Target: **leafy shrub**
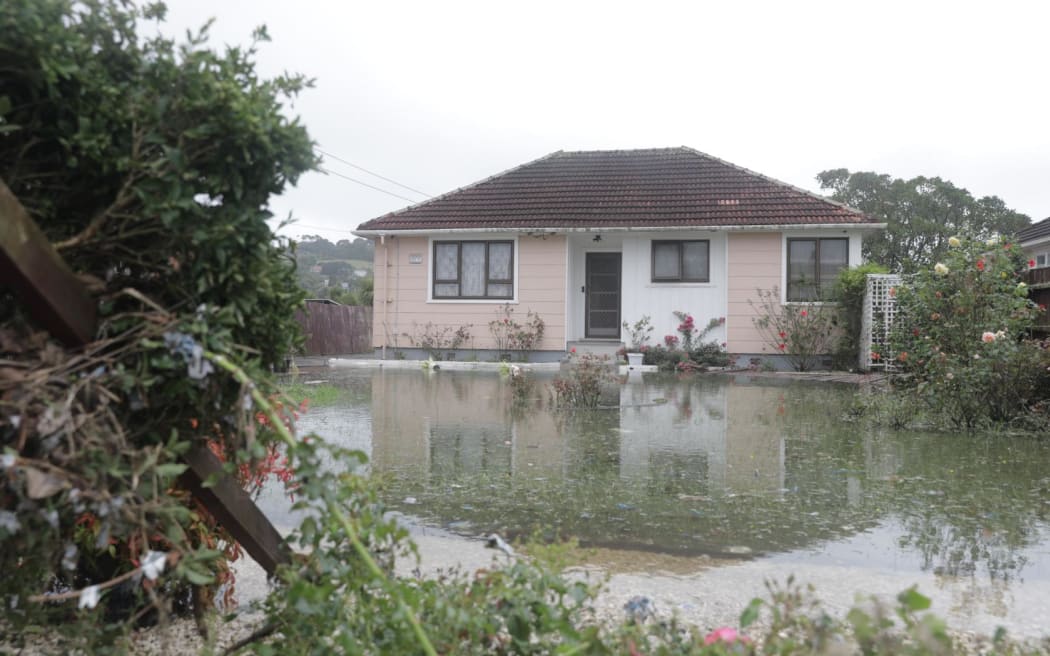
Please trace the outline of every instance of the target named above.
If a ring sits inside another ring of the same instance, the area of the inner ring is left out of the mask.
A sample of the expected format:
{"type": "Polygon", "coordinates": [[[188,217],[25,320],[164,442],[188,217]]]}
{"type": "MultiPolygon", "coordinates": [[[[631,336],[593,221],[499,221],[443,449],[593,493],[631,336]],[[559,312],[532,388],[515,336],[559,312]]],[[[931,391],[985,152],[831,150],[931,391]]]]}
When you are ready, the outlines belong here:
{"type": "Polygon", "coordinates": [[[632,352],[641,352],[643,348],[647,345],[648,340],[652,333],[653,329],[650,316],[644,315],[632,324],[627,321],[623,322],[622,326],[624,330],[629,336],[629,343],[627,348],[632,352]]]}
{"type": "MultiPolygon", "coordinates": [[[[302,303],[288,244],[269,228],[268,200],[316,164],[308,133],[283,107],[309,83],[300,76],[261,79],[254,69],[255,46],[214,52],[200,34],[181,47],[162,37],[140,38],[140,20],[162,16],[162,4],[142,8],[116,1],[11,0],[0,3],[0,55],[4,68],[0,106],[0,175],[68,265],[88,285],[100,313],[95,340],[82,350],[64,350],[26,316],[7,288],[0,291],[0,357],[10,375],[0,376],[0,563],[5,630],[42,622],[80,645],[82,653],[116,649],[136,615],[158,617],[189,596],[187,586],[232,581],[226,558],[237,556],[238,545],[180,485],[181,455],[195,445],[212,447],[244,486],[281,467],[271,423],[257,421],[250,396],[276,394],[270,373],[300,340],[293,310],[302,303]],[[215,355],[241,364],[248,377],[242,380],[219,374],[215,355]]],[[[295,408],[287,405],[275,421],[290,421],[295,408]]],[[[193,595],[206,605],[215,591],[193,595]]]]}
{"type": "Polygon", "coordinates": [[[851,369],[856,367],[859,360],[864,300],[866,295],[868,274],[883,274],[888,272],[887,267],[874,263],[866,263],[841,271],[835,283],[833,299],[839,304],[840,317],[838,324],[842,329],[835,353],[836,368],[851,369]]]}
{"type": "Polygon", "coordinates": [[[655,346],[644,349],[644,364],[658,366],[661,371],[702,371],[710,367],[721,367],[729,364],[729,357],[725,350],[725,344],[712,341],[703,342],[704,338],[712,331],[725,323],[725,318],[712,318],[702,330],[696,328],[695,321],[689,313],[675,311],[674,315],[680,320],[677,330],[680,336],[665,335],[663,346],[655,346]]]}
{"type": "Polygon", "coordinates": [[[752,321],[768,347],[775,353],[783,353],[796,371],[808,371],[817,366],[819,356],[831,353],[835,344],[836,317],[834,308],[829,308],[813,303],[801,303],[781,304],[779,288],[775,287],[770,290],[757,289],[758,304],[749,299],[749,304],[759,313],[752,321]]]}
{"type": "Polygon", "coordinates": [[[872,359],[892,357],[895,365],[904,375],[896,380],[898,386],[923,399],[934,415],[953,425],[972,427],[988,422],[1006,422],[1024,415],[1032,406],[1050,397],[1050,353],[1026,338],[1039,310],[1028,298],[1027,288],[1020,275],[1029,264],[1013,244],[999,240],[979,241],[952,237],[951,246],[943,261],[919,273],[894,291],[899,304],[899,316],[891,337],[893,354],[872,353],[872,359]]]}

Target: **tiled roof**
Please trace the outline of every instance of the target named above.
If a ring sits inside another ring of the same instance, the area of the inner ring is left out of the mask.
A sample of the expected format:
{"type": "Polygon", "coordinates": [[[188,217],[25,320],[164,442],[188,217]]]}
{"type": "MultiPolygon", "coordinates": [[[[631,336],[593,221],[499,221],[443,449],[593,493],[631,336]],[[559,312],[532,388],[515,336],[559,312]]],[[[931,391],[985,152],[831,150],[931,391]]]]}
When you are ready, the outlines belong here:
{"type": "Polygon", "coordinates": [[[1026,242],[1032,241],[1050,236],[1050,217],[1031,225],[1017,233],[1017,241],[1023,245],[1026,242]]]}
{"type": "Polygon", "coordinates": [[[662,149],[564,152],[560,151],[461,189],[366,222],[358,230],[402,230],[515,228],[696,227],[814,224],[866,224],[878,221],[843,205],[691,149],[683,147],[662,149]]]}

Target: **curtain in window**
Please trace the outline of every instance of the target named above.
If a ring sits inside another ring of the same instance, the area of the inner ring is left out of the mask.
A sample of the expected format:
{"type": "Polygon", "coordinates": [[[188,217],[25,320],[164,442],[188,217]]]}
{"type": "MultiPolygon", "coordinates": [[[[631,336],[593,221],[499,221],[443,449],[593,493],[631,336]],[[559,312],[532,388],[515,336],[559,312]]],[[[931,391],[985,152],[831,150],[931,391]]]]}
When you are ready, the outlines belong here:
{"type": "Polygon", "coordinates": [[[462,242],[462,266],[461,295],[467,297],[480,297],[485,295],[485,260],[486,242],[462,242]]]}
{"type": "Polygon", "coordinates": [[[709,265],[708,261],[709,253],[709,242],[706,241],[682,242],[682,277],[684,280],[699,281],[708,281],[709,265]]]}
{"type": "Polygon", "coordinates": [[[671,242],[669,243],[653,243],[653,279],[680,279],[681,275],[678,243],[671,242]]]}

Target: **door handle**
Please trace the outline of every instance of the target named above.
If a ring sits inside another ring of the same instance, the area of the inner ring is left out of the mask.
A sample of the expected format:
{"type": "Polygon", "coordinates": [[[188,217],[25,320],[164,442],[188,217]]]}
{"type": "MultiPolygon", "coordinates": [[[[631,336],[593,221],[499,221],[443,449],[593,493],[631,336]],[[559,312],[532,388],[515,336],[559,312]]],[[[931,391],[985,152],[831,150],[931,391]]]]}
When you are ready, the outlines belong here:
{"type": "Polygon", "coordinates": [[[581,293],[585,293],[585,286],[581,286],[581,293]]]}

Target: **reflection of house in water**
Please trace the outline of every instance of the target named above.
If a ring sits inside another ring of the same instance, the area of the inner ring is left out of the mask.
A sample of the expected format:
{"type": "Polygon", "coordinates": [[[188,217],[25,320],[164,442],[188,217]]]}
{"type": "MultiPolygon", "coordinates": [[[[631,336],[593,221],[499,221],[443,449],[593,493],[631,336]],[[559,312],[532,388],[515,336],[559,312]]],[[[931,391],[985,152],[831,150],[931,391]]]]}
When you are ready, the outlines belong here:
{"type": "Polygon", "coordinates": [[[381,371],[372,377],[373,463],[380,470],[415,468],[434,473],[510,473],[524,470],[562,469],[564,461],[563,439],[549,412],[513,412],[506,380],[495,380],[492,375],[440,371],[425,376],[415,372],[381,371]]]}
{"type": "Polygon", "coordinates": [[[657,481],[670,488],[708,492],[779,491],[784,485],[785,459],[785,437],[780,416],[783,407],[778,388],[733,384],[728,386],[721,380],[697,378],[690,384],[666,380],[657,383],[632,378],[621,390],[621,420],[620,471],[623,476],[657,481]]]}

